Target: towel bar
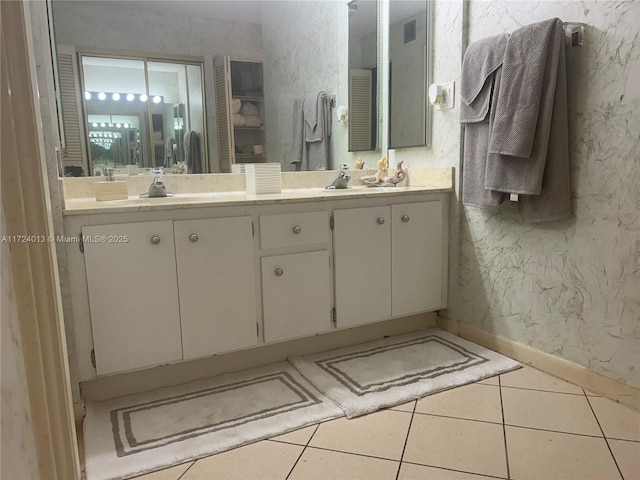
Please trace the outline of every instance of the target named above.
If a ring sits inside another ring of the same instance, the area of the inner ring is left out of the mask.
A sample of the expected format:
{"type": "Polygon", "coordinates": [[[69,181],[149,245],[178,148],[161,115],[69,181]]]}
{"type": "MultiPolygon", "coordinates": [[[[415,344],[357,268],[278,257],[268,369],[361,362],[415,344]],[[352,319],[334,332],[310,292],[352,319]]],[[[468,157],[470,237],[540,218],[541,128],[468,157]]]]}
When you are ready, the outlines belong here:
{"type": "Polygon", "coordinates": [[[579,46],[583,45],[585,24],[577,22],[563,22],[563,27],[565,31],[566,39],[566,44],[573,47],[579,46]]]}

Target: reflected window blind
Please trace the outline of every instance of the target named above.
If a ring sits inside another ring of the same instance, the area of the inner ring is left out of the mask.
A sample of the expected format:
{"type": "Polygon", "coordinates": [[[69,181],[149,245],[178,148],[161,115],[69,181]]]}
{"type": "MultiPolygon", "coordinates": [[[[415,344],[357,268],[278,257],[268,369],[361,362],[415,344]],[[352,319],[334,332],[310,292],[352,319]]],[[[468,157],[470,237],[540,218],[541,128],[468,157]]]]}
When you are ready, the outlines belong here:
{"type": "Polygon", "coordinates": [[[219,163],[221,172],[231,172],[231,153],[232,143],[229,120],[228,101],[227,91],[226,87],[227,83],[227,77],[224,63],[215,67],[215,78],[216,100],[218,139],[219,163]]]}
{"type": "MultiPolygon", "coordinates": [[[[77,66],[74,65],[75,59],[75,53],[66,51],[61,48],[58,51],[58,71],[63,127],[62,141],[65,153],[63,160],[63,165],[68,166],[79,166],[84,168],[86,164],[85,160],[84,143],[84,130],[81,124],[80,94],[77,76],[77,66]]],[[[86,176],[90,174],[90,172],[85,171],[86,176]]]]}
{"type": "Polygon", "coordinates": [[[349,77],[349,151],[362,151],[371,149],[371,139],[372,89],[372,74],[371,70],[361,69],[351,69],[349,77]]]}

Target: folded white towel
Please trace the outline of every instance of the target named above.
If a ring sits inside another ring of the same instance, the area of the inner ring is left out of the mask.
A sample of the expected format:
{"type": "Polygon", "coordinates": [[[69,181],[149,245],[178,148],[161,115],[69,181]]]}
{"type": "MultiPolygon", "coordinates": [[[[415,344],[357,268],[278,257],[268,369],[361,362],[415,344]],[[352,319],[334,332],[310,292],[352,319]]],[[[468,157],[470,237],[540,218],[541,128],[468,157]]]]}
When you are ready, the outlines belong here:
{"type": "Polygon", "coordinates": [[[261,117],[257,115],[248,115],[245,117],[246,121],[246,126],[251,127],[258,127],[262,126],[263,122],[261,117]]]}
{"type": "Polygon", "coordinates": [[[258,109],[256,105],[254,103],[244,101],[246,102],[242,102],[242,104],[240,112],[241,113],[246,116],[253,115],[257,115],[258,113],[258,109]]]}
{"type": "Polygon", "coordinates": [[[232,109],[232,113],[236,114],[240,112],[242,104],[241,100],[239,99],[232,99],[231,104],[232,109]]]}
{"type": "Polygon", "coordinates": [[[234,126],[239,127],[245,126],[247,123],[247,118],[243,115],[239,113],[234,113],[233,118],[233,122],[234,126]]]}

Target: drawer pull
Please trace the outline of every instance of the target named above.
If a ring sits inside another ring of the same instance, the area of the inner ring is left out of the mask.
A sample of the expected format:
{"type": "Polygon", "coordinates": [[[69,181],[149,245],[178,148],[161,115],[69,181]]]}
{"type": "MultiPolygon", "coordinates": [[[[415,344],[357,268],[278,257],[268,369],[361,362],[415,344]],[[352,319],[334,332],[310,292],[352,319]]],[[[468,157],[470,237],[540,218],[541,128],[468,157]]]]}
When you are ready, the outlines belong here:
{"type": "Polygon", "coordinates": [[[383,217],[379,217],[377,218],[377,222],[379,225],[383,225],[385,223],[385,219],[383,217]]]}
{"type": "Polygon", "coordinates": [[[279,277],[283,275],[283,273],[284,273],[282,268],[277,268],[274,273],[275,273],[275,275],[279,277]]]}
{"type": "Polygon", "coordinates": [[[194,233],[189,236],[190,241],[195,243],[196,242],[199,240],[199,236],[198,235],[194,233]]]}
{"type": "Polygon", "coordinates": [[[151,243],[155,245],[158,245],[160,242],[160,237],[158,236],[153,236],[151,239],[151,243]]]}
{"type": "Polygon", "coordinates": [[[401,218],[402,221],[406,223],[409,222],[410,218],[408,215],[403,215],[401,218]]]}
{"type": "Polygon", "coordinates": [[[302,232],[302,228],[299,226],[294,226],[292,230],[294,234],[300,234],[302,232]]]}

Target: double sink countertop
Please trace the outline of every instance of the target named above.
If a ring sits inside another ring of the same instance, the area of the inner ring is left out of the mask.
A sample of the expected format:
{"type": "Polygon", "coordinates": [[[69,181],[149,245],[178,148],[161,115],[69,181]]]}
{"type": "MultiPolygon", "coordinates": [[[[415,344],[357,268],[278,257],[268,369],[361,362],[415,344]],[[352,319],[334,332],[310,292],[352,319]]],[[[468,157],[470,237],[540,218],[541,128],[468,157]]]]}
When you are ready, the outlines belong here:
{"type": "Polygon", "coordinates": [[[453,191],[453,168],[423,168],[407,169],[407,180],[396,187],[368,187],[362,184],[360,177],[375,174],[375,170],[351,170],[346,173],[352,176],[349,189],[328,190],[322,185],[329,185],[337,175],[339,171],[305,172],[282,172],[282,189],[281,193],[265,194],[246,194],[244,174],[165,175],[163,179],[168,192],[172,192],[175,196],[154,198],[139,198],[139,193],[146,192],[154,176],[143,175],[122,178],[128,182],[129,199],[101,201],[95,200],[94,183],[101,181],[101,177],[66,178],[60,179],[64,202],[64,215],[75,215],[162,210],[201,207],[247,205],[325,200],[382,196],[387,195],[412,195],[453,191]]]}

